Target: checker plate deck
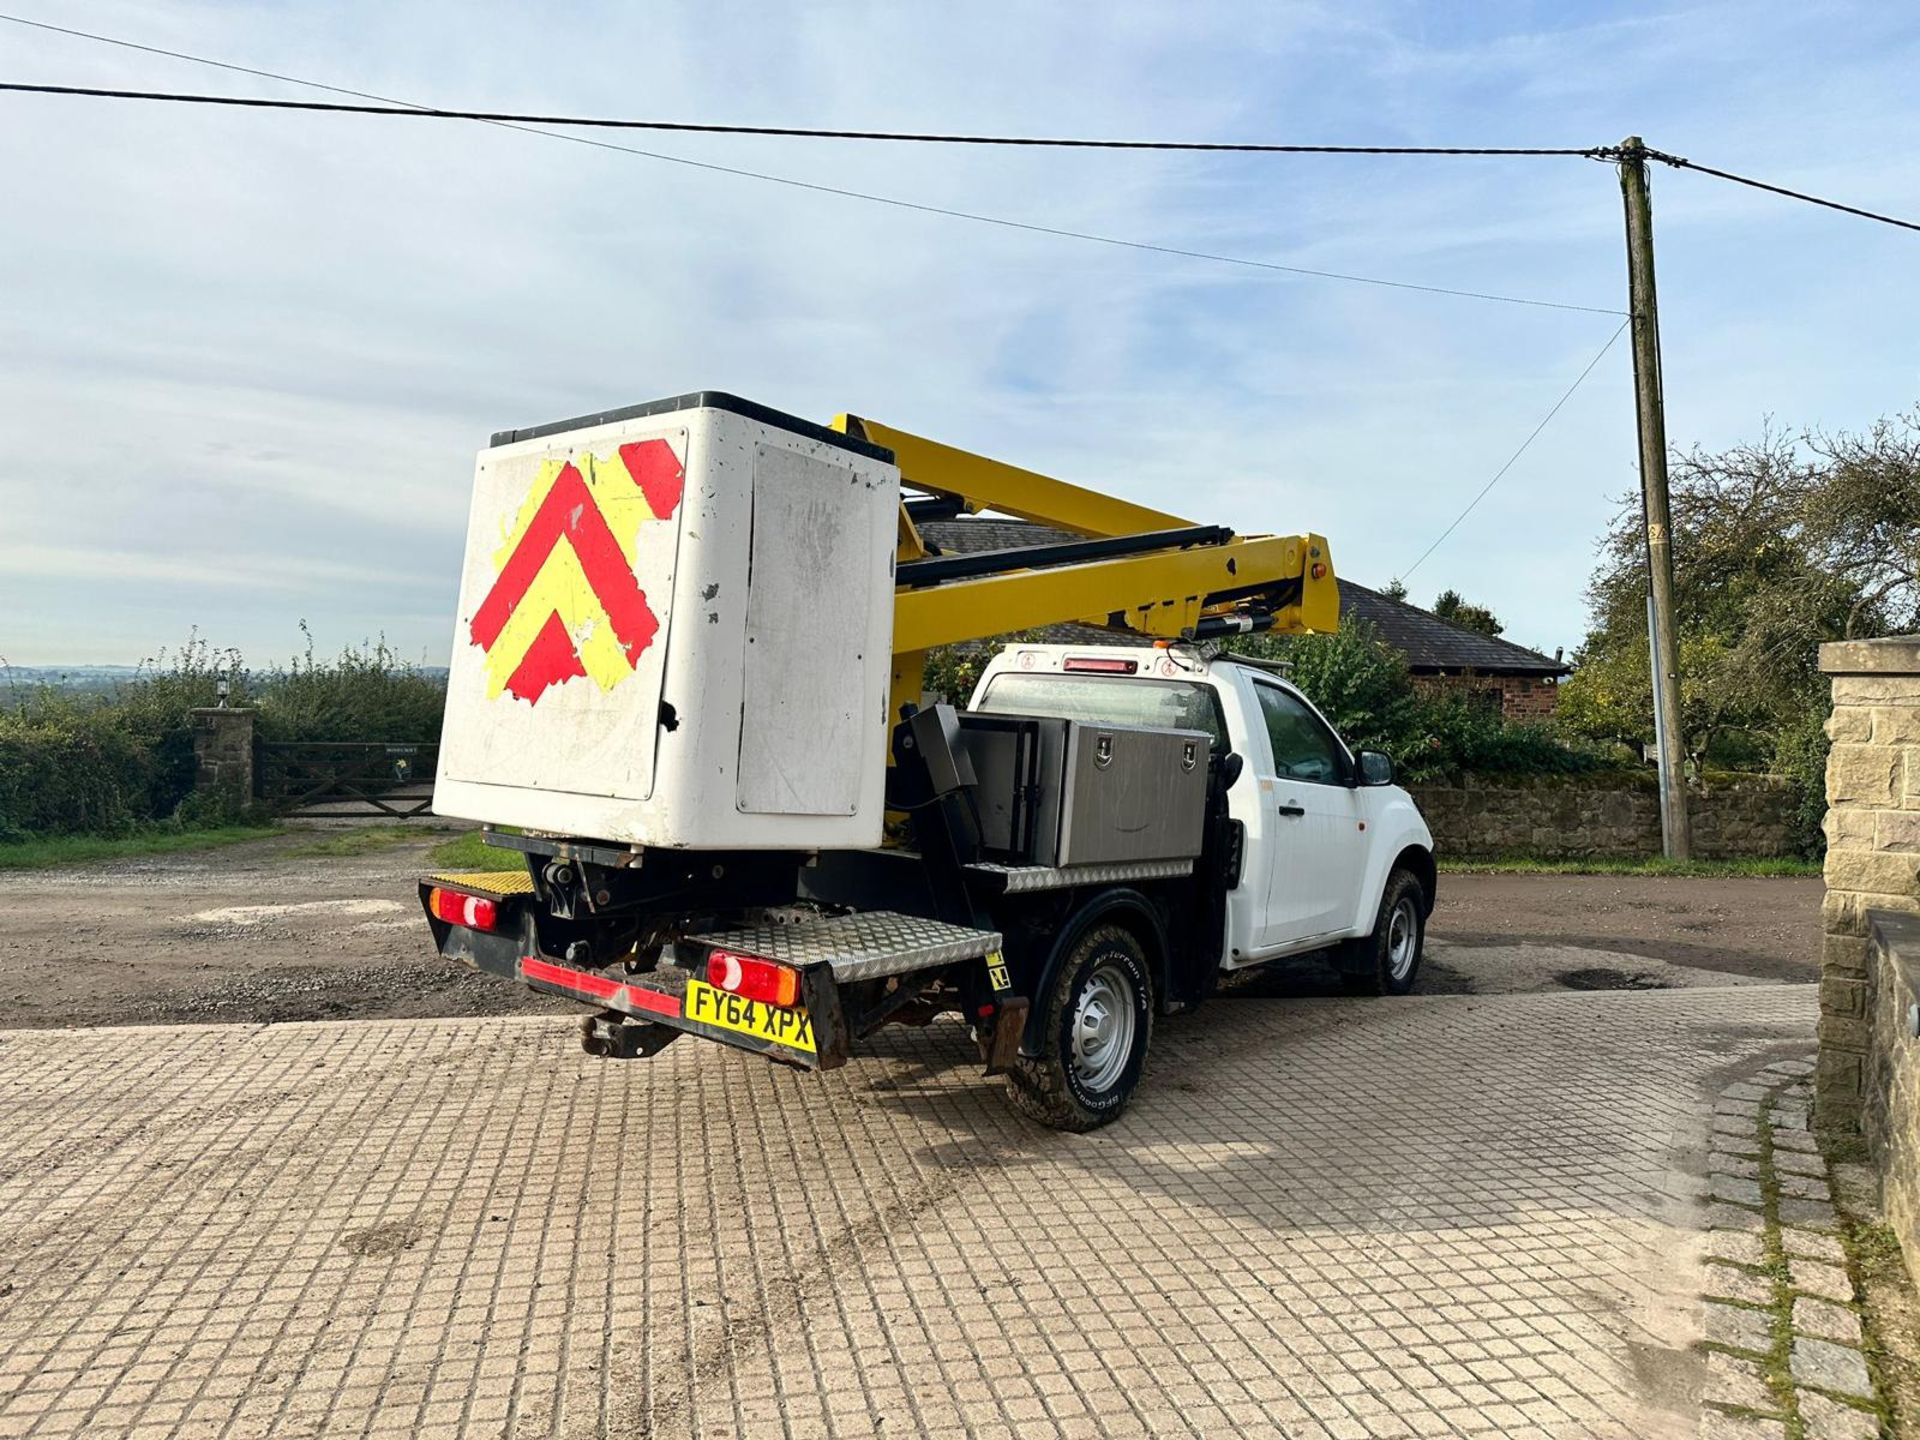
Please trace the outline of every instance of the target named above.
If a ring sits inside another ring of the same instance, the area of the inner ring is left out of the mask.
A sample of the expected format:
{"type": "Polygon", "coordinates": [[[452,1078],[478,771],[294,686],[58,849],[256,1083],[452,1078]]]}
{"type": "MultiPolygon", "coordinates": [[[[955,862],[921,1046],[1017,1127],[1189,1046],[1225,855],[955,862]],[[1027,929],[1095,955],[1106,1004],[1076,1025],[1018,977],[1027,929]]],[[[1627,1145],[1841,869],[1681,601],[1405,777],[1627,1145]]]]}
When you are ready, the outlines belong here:
{"type": "Polygon", "coordinates": [[[746,953],[801,968],[826,963],[840,982],[911,972],[984,956],[1002,946],[1001,934],[893,912],[871,911],[847,916],[825,917],[712,932],[688,937],[692,942],[746,953]]]}
{"type": "Polygon", "coordinates": [[[1192,873],[1194,861],[1189,859],[1120,862],[1061,867],[1012,865],[986,862],[970,864],[966,868],[973,873],[994,877],[1004,877],[1004,892],[1010,894],[1096,884],[1114,884],[1126,881],[1183,877],[1192,873]]]}
{"type": "Polygon", "coordinates": [[[430,874],[425,878],[429,884],[448,886],[485,896],[504,897],[534,894],[535,886],[531,874],[524,870],[516,871],[465,872],[430,874]]]}

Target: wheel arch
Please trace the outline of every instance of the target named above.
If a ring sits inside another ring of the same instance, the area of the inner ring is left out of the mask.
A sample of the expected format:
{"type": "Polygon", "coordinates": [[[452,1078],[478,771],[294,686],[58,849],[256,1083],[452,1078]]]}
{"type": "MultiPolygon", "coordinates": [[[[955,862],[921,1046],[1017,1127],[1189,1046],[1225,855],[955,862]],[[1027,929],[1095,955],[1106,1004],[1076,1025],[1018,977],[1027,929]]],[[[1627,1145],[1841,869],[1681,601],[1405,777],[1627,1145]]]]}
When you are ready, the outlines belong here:
{"type": "MultiPolygon", "coordinates": [[[[1047,995],[1068,954],[1091,927],[1113,923],[1127,929],[1140,942],[1154,983],[1156,1011],[1164,1004],[1169,979],[1170,949],[1162,915],[1146,895],[1129,887],[1116,887],[1094,893],[1072,913],[1056,932],[1033,982],[1032,994],[1034,998],[1047,995]]],[[[1037,1027],[1043,1024],[1044,1006],[1036,1003],[1030,1012],[1022,1038],[1022,1053],[1037,1054],[1037,1027]]]]}
{"type": "Polygon", "coordinates": [[[1387,869],[1386,874],[1389,878],[1395,869],[1407,869],[1416,876],[1422,888],[1423,896],[1422,919],[1430,917],[1435,906],[1437,890],[1437,865],[1432,850],[1417,844],[1409,844],[1401,849],[1387,869]]]}

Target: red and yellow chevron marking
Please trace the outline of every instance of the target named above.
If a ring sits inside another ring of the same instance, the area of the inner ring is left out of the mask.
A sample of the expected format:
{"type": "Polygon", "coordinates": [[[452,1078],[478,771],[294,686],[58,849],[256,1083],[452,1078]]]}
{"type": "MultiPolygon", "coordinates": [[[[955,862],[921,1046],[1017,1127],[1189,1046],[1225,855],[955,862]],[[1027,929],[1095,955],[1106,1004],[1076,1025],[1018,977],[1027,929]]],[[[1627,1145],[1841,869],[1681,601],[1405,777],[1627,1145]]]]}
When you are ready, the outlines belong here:
{"type": "Polygon", "coordinates": [[[508,692],[532,705],[551,686],[589,676],[606,692],[630,675],[660,626],[634,573],[642,525],[671,517],[683,496],[683,465],[664,438],[620,445],[617,460],[584,454],[572,461],[546,460],[494,558],[497,578],[469,624],[471,639],[485,651],[490,698],[508,692]]]}

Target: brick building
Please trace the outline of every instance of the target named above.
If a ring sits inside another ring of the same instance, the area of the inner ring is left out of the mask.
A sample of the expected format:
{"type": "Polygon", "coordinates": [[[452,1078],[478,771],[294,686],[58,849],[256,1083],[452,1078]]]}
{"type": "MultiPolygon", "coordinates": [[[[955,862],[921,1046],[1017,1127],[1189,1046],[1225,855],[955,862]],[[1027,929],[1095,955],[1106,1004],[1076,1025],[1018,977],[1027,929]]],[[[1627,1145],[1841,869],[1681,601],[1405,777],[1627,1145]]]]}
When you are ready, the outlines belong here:
{"type": "MultiPolygon", "coordinates": [[[[1555,712],[1558,681],[1572,669],[1560,661],[1509,641],[1470,630],[1348,580],[1339,581],[1342,623],[1364,620],[1405,657],[1417,684],[1425,689],[1466,694],[1509,719],[1546,719],[1555,712]]],[[[973,553],[1068,541],[1078,536],[1017,520],[962,518],[925,521],[918,526],[924,540],[944,553],[973,553]]],[[[1113,643],[1109,632],[1073,626],[1058,627],[1064,637],[1083,638],[1089,643],[1113,643]]]]}
{"type": "Polygon", "coordinates": [[[1566,663],[1504,639],[1471,630],[1342,578],[1340,582],[1342,623],[1367,620],[1385,641],[1404,655],[1418,685],[1427,689],[1468,694],[1509,719],[1526,720],[1550,718],[1557,704],[1559,680],[1572,670],[1566,663]]]}

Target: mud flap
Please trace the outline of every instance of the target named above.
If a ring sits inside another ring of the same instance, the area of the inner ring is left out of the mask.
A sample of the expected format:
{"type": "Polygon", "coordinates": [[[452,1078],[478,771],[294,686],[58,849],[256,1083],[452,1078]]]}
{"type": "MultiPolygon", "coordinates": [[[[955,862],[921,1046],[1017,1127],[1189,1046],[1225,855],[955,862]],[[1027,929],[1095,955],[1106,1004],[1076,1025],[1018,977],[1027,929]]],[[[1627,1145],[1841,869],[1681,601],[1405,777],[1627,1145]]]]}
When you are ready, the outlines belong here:
{"type": "Polygon", "coordinates": [[[992,1032],[983,1046],[986,1063],[985,1074],[990,1077],[1006,1073],[1018,1058],[1029,1011],[1029,1001],[1023,996],[1010,996],[1000,1001],[992,1032]]]}

